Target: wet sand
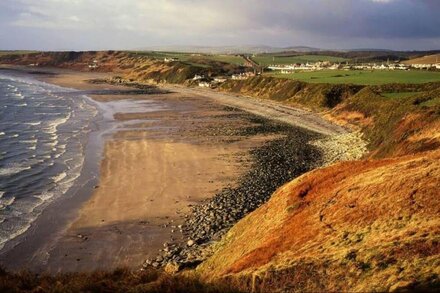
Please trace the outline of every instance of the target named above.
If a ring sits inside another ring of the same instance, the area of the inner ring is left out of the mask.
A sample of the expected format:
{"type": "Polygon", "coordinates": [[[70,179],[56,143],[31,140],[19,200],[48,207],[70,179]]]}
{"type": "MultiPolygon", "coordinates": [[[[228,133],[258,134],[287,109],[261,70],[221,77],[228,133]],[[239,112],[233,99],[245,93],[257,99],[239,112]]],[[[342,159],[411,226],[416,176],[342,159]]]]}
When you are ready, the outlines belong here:
{"type": "MultiPolygon", "coordinates": [[[[179,237],[177,226],[183,223],[183,215],[189,212],[190,207],[212,196],[223,187],[234,184],[248,166],[248,151],[274,137],[258,135],[248,136],[225,134],[218,129],[238,130],[251,123],[239,115],[232,116],[223,106],[201,96],[194,96],[177,93],[157,94],[112,94],[112,91],[127,89],[120,86],[87,83],[86,80],[104,75],[58,71],[57,75],[41,75],[39,79],[66,87],[84,90],[108,90],[107,94],[91,96],[102,109],[110,109],[111,117],[107,117],[110,130],[103,136],[104,143],[98,181],[92,193],[73,200],[78,202],[67,210],[53,211],[50,218],[57,227],[57,217],[65,213],[71,215],[66,224],[56,229],[57,237],[50,237],[50,246],[41,238],[32,244],[32,236],[27,236],[28,245],[18,246],[3,257],[7,259],[6,266],[13,268],[27,268],[39,271],[87,271],[97,269],[110,269],[121,266],[140,267],[144,260],[157,254],[165,242],[179,237]]],[[[32,235],[39,235],[39,230],[48,230],[40,225],[33,229],[32,235]]],[[[98,159],[101,154],[94,154],[98,159]]]]}

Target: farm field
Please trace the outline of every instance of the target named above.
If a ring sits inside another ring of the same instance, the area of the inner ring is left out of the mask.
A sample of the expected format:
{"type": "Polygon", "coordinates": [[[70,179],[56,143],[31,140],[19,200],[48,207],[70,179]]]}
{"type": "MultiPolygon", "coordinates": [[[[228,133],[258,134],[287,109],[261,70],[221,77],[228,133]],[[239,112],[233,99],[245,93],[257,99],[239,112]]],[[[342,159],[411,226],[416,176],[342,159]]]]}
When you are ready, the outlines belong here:
{"type": "Polygon", "coordinates": [[[271,55],[260,55],[252,58],[254,61],[263,66],[276,65],[282,65],[298,63],[317,62],[321,61],[340,62],[344,62],[350,60],[348,59],[323,55],[310,55],[288,56],[271,55]]]}
{"type": "Polygon", "coordinates": [[[0,51],[0,56],[5,55],[19,55],[23,54],[34,53],[38,51],[32,51],[18,50],[14,50],[12,51],[0,51]]]}
{"type": "Polygon", "coordinates": [[[411,59],[403,62],[405,64],[411,65],[414,64],[435,64],[440,62],[440,54],[432,54],[434,55],[423,56],[423,57],[411,59]]]}
{"type": "Polygon", "coordinates": [[[244,60],[242,57],[234,55],[220,55],[200,54],[196,53],[194,54],[190,53],[172,52],[147,51],[128,51],[131,53],[137,55],[143,56],[154,59],[161,60],[165,58],[175,58],[179,61],[197,63],[197,60],[202,60],[215,61],[233,64],[238,65],[244,65],[244,60]]]}
{"type": "Polygon", "coordinates": [[[432,82],[440,82],[440,72],[426,71],[363,71],[353,70],[349,71],[343,70],[322,70],[324,71],[306,72],[297,72],[289,74],[273,73],[267,73],[268,75],[280,78],[292,79],[314,83],[347,83],[365,85],[377,85],[391,83],[407,83],[416,84],[432,82]]]}

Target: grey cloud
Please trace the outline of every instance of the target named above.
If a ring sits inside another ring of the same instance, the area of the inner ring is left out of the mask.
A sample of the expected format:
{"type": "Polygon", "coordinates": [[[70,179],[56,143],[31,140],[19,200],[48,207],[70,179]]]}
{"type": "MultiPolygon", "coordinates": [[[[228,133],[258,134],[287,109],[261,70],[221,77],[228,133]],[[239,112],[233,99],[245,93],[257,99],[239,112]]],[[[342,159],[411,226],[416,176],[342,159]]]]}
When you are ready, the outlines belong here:
{"type": "Polygon", "coordinates": [[[432,0],[271,0],[145,0],[1,0],[0,5],[0,24],[3,29],[0,33],[0,47],[5,48],[23,47],[48,49],[69,48],[94,49],[106,47],[115,49],[120,48],[133,48],[152,45],[188,44],[201,45],[222,45],[263,44],[280,46],[299,45],[308,45],[327,48],[384,47],[398,49],[432,49],[440,47],[440,1],[432,0]]]}

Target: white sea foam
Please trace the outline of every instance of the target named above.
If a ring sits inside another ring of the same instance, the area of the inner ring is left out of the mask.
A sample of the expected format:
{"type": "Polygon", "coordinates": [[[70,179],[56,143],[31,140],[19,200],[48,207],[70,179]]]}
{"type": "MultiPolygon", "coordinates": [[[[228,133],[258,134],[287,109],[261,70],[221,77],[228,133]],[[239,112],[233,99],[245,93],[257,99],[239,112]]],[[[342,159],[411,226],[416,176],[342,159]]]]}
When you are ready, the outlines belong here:
{"type": "MultiPolygon", "coordinates": [[[[88,116],[81,112],[76,117],[77,109],[82,110],[82,106],[78,108],[76,104],[72,107],[64,105],[70,105],[70,97],[65,97],[51,93],[50,90],[57,91],[69,91],[62,88],[54,87],[37,81],[16,78],[11,83],[11,88],[7,90],[9,94],[8,98],[15,101],[15,105],[19,104],[24,107],[26,101],[29,106],[21,110],[28,109],[32,106],[32,114],[37,116],[39,111],[43,120],[39,122],[38,116],[24,123],[18,121],[14,124],[29,125],[25,133],[19,132],[8,126],[5,132],[0,132],[0,141],[3,134],[7,138],[14,134],[22,144],[17,159],[22,159],[24,148],[35,149],[37,144],[47,144],[42,148],[43,153],[36,156],[34,151],[27,151],[27,158],[35,157],[24,162],[27,164],[8,165],[0,167],[0,176],[8,176],[23,171],[23,175],[29,175],[24,170],[31,169],[35,161],[42,159],[44,167],[56,164],[65,157],[69,157],[72,151],[74,157],[73,162],[69,161],[57,175],[50,178],[55,183],[34,191],[34,194],[26,194],[12,201],[4,202],[0,204],[13,204],[8,209],[0,212],[0,250],[8,240],[15,238],[26,231],[43,210],[52,200],[61,196],[69,189],[80,174],[84,160],[80,152],[75,152],[77,140],[74,136],[76,128],[80,127],[82,123],[74,123],[60,135],[59,130],[61,124],[69,124],[71,120],[80,122],[89,123],[88,116]],[[45,132],[38,136],[38,140],[34,137],[29,137],[37,128],[45,132]],[[66,145],[66,141],[71,139],[74,143],[66,145]],[[73,107],[75,112],[68,113],[73,107]],[[17,87],[12,86],[17,81],[17,87]],[[30,98],[35,100],[30,104],[30,98]],[[52,101],[53,105],[46,105],[52,101]],[[61,103],[65,98],[66,102],[61,103]],[[53,148],[55,152],[50,151],[53,148]],[[58,160],[54,159],[60,157],[58,160]]],[[[5,194],[0,190],[0,200],[5,200],[5,197],[10,198],[8,190],[5,194]]],[[[36,172],[36,176],[48,176],[36,172]]],[[[11,106],[7,109],[19,110],[11,106]]],[[[9,177],[0,177],[1,180],[9,177]]]]}
{"type": "Polygon", "coordinates": [[[39,195],[36,195],[35,198],[37,198],[41,200],[43,202],[45,202],[52,198],[54,195],[54,193],[52,192],[46,192],[39,195]]]}
{"type": "Polygon", "coordinates": [[[3,248],[6,242],[22,234],[28,230],[30,228],[31,224],[30,221],[29,223],[22,227],[16,231],[8,234],[7,237],[3,238],[2,236],[0,239],[0,250],[3,248]]]}
{"type": "Polygon", "coordinates": [[[32,139],[28,140],[24,140],[20,141],[21,143],[30,144],[36,144],[38,141],[38,139],[32,139]]]}
{"type": "Polygon", "coordinates": [[[31,169],[31,168],[29,165],[25,166],[18,164],[12,164],[8,166],[3,168],[0,168],[0,176],[8,176],[20,173],[20,172],[31,169]]]}
{"type": "Polygon", "coordinates": [[[14,134],[10,136],[12,138],[19,137],[19,134],[14,134]]]}
{"type": "Polygon", "coordinates": [[[46,130],[45,132],[50,134],[55,133],[58,127],[59,126],[67,122],[67,120],[71,117],[71,113],[67,113],[69,114],[65,117],[52,120],[48,127],[44,129],[46,130]]]}
{"type": "Polygon", "coordinates": [[[51,177],[52,180],[56,183],[62,180],[67,176],[66,172],[63,172],[61,173],[56,176],[51,177]]]}
{"type": "Polygon", "coordinates": [[[12,197],[8,198],[0,198],[0,210],[4,209],[9,206],[13,204],[15,200],[15,197],[12,197]]]}
{"type": "Polygon", "coordinates": [[[16,93],[14,94],[16,99],[20,99],[20,100],[24,99],[24,95],[21,93],[16,93]]]}
{"type": "Polygon", "coordinates": [[[23,123],[26,125],[36,126],[41,124],[41,121],[37,122],[29,122],[23,123]]]}
{"type": "Polygon", "coordinates": [[[23,104],[19,104],[16,106],[23,107],[28,106],[28,104],[26,103],[21,103],[23,104]]]}
{"type": "Polygon", "coordinates": [[[52,147],[52,149],[54,149],[53,147],[57,145],[58,144],[58,140],[54,139],[56,140],[53,140],[50,142],[45,143],[45,145],[47,145],[51,147],[52,147]]]}

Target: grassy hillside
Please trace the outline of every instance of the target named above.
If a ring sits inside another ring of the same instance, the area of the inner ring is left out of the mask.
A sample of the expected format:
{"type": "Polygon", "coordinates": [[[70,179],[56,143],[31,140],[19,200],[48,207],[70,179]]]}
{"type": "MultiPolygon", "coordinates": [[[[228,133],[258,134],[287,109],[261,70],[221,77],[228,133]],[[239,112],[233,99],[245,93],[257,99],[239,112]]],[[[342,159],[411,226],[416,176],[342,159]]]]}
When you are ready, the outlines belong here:
{"type": "Polygon", "coordinates": [[[159,82],[182,83],[189,79],[193,78],[196,74],[208,76],[228,75],[245,71],[242,66],[220,61],[229,58],[235,58],[232,56],[217,56],[195,57],[190,54],[184,53],[147,52],[100,51],[102,52],[46,52],[18,55],[8,55],[0,56],[0,63],[25,65],[36,64],[41,67],[48,66],[72,69],[84,71],[88,71],[111,72],[119,75],[123,75],[127,78],[143,82],[159,82]],[[175,57],[178,56],[178,60],[173,62],[164,62],[163,57],[175,57]],[[96,64],[98,68],[90,68],[89,65],[96,64]]]}
{"type": "Polygon", "coordinates": [[[34,53],[38,52],[36,51],[32,51],[20,50],[16,50],[8,51],[10,50],[3,51],[5,50],[0,50],[0,56],[11,55],[20,55],[34,53]]]}
{"type": "Polygon", "coordinates": [[[333,166],[308,173],[278,189],[269,202],[236,224],[217,246],[215,254],[197,269],[208,280],[223,279],[229,281],[239,280],[242,289],[254,292],[359,292],[407,290],[427,290],[433,292],[440,287],[440,246],[439,242],[440,222],[438,216],[440,203],[436,187],[440,185],[440,151],[392,159],[341,163],[333,166]]]}
{"type": "Polygon", "coordinates": [[[274,65],[280,65],[300,63],[315,62],[321,61],[340,62],[344,62],[349,60],[345,58],[331,56],[321,55],[308,55],[288,56],[276,54],[265,54],[263,55],[258,55],[252,58],[254,61],[263,66],[274,65]]]}
{"type": "Polygon", "coordinates": [[[320,112],[325,111],[327,117],[341,124],[357,125],[364,133],[369,142],[369,148],[374,151],[372,155],[376,157],[405,154],[423,150],[434,149],[440,146],[440,137],[431,134],[440,122],[440,83],[414,84],[392,84],[376,86],[369,86],[334,84],[317,84],[285,79],[278,79],[271,77],[257,77],[242,81],[229,81],[222,85],[221,89],[230,92],[235,92],[251,96],[279,101],[288,104],[313,109],[320,112]],[[415,135],[421,136],[417,139],[415,135]]]}
{"type": "Polygon", "coordinates": [[[145,293],[223,293],[237,293],[241,291],[236,287],[226,283],[214,282],[209,283],[203,282],[196,276],[190,273],[182,275],[171,275],[159,270],[154,270],[134,271],[122,268],[109,272],[100,271],[80,273],[68,273],[51,275],[47,274],[37,274],[25,271],[14,273],[7,272],[0,268],[0,292],[4,293],[35,292],[53,293],[66,292],[101,292],[136,293],[140,292],[145,293]]]}
{"type": "Polygon", "coordinates": [[[403,63],[411,65],[414,64],[433,64],[440,63],[440,54],[431,54],[433,55],[429,55],[421,57],[408,60],[403,63]]]}
{"type": "Polygon", "coordinates": [[[130,54],[137,56],[141,56],[146,57],[160,61],[164,60],[164,58],[174,58],[178,61],[187,62],[198,63],[198,61],[214,61],[227,63],[237,65],[243,65],[245,60],[241,57],[236,55],[216,54],[217,55],[211,54],[185,53],[177,52],[169,52],[147,51],[126,51],[130,54]]]}
{"type": "MultiPolygon", "coordinates": [[[[370,50],[366,49],[364,50],[342,51],[322,51],[308,52],[307,55],[323,55],[354,60],[358,62],[378,62],[390,60],[393,61],[401,61],[439,53],[439,50],[429,51],[401,51],[379,50],[370,50]]],[[[283,55],[287,56],[294,55],[301,55],[301,53],[295,52],[284,52],[282,53],[276,53],[279,55],[283,55]]]]}
{"type": "Polygon", "coordinates": [[[267,74],[270,76],[287,79],[291,79],[313,83],[328,83],[335,84],[348,83],[364,85],[375,85],[391,83],[417,83],[440,82],[440,72],[414,70],[410,71],[378,71],[367,71],[353,70],[349,71],[341,70],[322,70],[324,71],[306,72],[296,72],[291,74],[269,73],[267,74]]]}
{"type": "MultiPolygon", "coordinates": [[[[413,290],[437,292],[440,288],[440,199],[437,192],[440,181],[440,88],[439,73],[418,71],[402,72],[343,72],[337,77],[321,72],[311,74],[323,74],[315,79],[302,78],[311,82],[268,76],[259,76],[244,80],[229,80],[220,86],[219,90],[265,99],[314,110],[337,123],[361,130],[368,141],[370,152],[364,160],[340,163],[308,173],[279,188],[268,202],[237,223],[215,247],[214,254],[195,271],[186,272],[173,276],[156,272],[130,272],[122,270],[111,273],[76,274],[49,276],[37,276],[25,273],[11,274],[0,271],[0,291],[20,289],[56,292],[70,289],[75,291],[126,292],[270,292],[409,291],[413,290]]],[[[99,65],[98,70],[113,72],[136,83],[163,82],[184,83],[195,74],[218,75],[241,71],[240,66],[218,60],[183,58],[175,62],[165,63],[160,60],[163,56],[153,56],[122,52],[66,52],[62,53],[41,53],[18,56],[12,55],[0,57],[0,61],[23,64],[33,63],[82,70],[90,70],[87,65],[95,59],[99,65]]]]}

